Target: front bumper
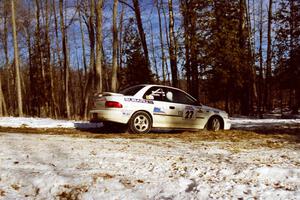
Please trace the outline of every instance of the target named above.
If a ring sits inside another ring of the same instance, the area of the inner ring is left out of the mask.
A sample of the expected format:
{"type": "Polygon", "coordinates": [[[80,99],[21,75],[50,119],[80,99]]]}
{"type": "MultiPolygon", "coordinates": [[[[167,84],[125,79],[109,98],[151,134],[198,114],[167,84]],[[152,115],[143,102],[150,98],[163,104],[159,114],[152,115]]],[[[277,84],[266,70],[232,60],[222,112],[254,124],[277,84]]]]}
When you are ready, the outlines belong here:
{"type": "Polygon", "coordinates": [[[127,124],[130,118],[130,116],[125,114],[122,110],[116,109],[107,109],[105,110],[91,110],[90,113],[90,122],[101,122],[105,121],[110,122],[114,122],[123,124],[127,124]]]}
{"type": "Polygon", "coordinates": [[[224,120],[224,130],[229,130],[231,128],[231,124],[229,119],[227,118],[225,119],[224,120]]]}

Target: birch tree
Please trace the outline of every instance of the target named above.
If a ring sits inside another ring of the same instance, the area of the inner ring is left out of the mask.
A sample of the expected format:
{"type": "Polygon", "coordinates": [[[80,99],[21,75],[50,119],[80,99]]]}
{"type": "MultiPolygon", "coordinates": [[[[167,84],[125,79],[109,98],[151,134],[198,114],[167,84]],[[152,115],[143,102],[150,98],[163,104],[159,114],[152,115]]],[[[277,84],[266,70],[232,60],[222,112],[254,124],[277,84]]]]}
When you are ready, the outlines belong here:
{"type": "Polygon", "coordinates": [[[23,115],[23,106],[22,99],[21,80],[20,73],[19,58],[19,54],[18,43],[16,27],[15,8],[15,0],[11,0],[11,10],[12,28],[13,36],[14,54],[14,62],[16,74],[15,73],[17,91],[18,113],[19,117],[22,117],[23,115]]]}

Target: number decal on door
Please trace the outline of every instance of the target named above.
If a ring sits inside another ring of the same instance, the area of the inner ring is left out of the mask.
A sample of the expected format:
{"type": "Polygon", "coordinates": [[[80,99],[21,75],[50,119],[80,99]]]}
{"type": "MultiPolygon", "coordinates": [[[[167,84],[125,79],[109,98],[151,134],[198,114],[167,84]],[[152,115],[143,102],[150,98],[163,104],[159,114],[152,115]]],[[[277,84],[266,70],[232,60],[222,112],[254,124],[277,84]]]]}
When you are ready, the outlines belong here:
{"type": "Polygon", "coordinates": [[[183,114],[183,119],[188,120],[195,120],[196,118],[196,111],[193,107],[189,106],[185,107],[183,114]]]}
{"type": "Polygon", "coordinates": [[[194,111],[191,111],[189,110],[185,112],[185,119],[192,119],[194,114],[194,111]]]}

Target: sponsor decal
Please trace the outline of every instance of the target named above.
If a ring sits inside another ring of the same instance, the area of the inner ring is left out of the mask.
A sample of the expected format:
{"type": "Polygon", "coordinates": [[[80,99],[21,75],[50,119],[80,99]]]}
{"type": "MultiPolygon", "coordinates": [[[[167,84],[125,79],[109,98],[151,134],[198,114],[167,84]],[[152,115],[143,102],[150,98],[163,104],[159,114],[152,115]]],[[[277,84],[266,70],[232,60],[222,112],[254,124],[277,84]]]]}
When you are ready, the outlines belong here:
{"type": "Polygon", "coordinates": [[[195,109],[191,106],[185,106],[185,110],[193,110],[195,109]]]}
{"type": "Polygon", "coordinates": [[[154,107],[154,108],[153,112],[156,113],[165,113],[163,109],[158,107],[154,107]]]}
{"type": "Polygon", "coordinates": [[[153,100],[140,99],[132,98],[124,98],[125,101],[130,102],[144,103],[153,104],[153,100]]]}
{"type": "Polygon", "coordinates": [[[128,116],[131,115],[131,111],[129,110],[122,110],[122,115],[128,116]]]}

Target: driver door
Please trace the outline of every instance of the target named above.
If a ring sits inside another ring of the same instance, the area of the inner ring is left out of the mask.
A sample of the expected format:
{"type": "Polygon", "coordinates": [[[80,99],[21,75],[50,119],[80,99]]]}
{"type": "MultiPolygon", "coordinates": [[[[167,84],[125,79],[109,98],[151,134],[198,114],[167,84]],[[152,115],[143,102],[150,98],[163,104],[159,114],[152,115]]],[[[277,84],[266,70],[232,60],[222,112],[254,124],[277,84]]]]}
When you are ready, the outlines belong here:
{"type": "Polygon", "coordinates": [[[145,98],[148,99],[152,99],[154,103],[153,113],[153,127],[170,128],[180,128],[183,126],[183,122],[182,118],[183,114],[183,106],[180,104],[172,101],[173,95],[170,91],[163,87],[154,86],[149,89],[145,94],[145,98]]]}

